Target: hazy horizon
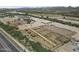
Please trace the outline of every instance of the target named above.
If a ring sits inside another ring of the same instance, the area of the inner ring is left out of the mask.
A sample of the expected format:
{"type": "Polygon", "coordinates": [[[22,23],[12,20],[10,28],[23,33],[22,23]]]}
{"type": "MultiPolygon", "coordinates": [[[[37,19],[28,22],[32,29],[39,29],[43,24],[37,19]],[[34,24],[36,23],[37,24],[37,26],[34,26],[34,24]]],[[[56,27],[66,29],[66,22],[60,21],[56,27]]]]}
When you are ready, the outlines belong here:
{"type": "MultiPolygon", "coordinates": [[[[31,8],[35,8],[46,7],[70,7],[68,6],[0,6],[0,8],[25,8],[23,7],[31,8]]],[[[79,6],[69,6],[72,7],[79,7],[79,6]]]]}
{"type": "Polygon", "coordinates": [[[29,1],[25,0],[0,0],[0,8],[14,8],[27,7],[50,7],[63,6],[67,7],[70,6],[75,7],[79,6],[79,1],[77,0],[73,1],[75,0],[27,0],[29,1]]]}

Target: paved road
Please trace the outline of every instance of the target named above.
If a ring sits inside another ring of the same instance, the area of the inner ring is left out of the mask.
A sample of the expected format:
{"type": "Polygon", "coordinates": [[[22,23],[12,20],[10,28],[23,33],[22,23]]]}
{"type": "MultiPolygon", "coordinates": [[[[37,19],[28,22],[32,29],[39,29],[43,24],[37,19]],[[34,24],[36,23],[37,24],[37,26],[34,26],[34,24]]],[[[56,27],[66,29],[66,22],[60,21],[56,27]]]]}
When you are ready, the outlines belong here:
{"type": "Polygon", "coordinates": [[[23,45],[19,42],[6,32],[1,28],[0,29],[1,30],[0,33],[13,45],[18,51],[22,52],[26,51],[26,52],[30,51],[25,47],[23,46],[25,45],[23,45]]]}
{"type": "MultiPolygon", "coordinates": [[[[16,47],[12,45],[0,32],[0,43],[4,46],[5,50],[9,51],[10,52],[20,52],[15,48],[16,47]]],[[[2,49],[2,51],[3,51],[3,50],[2,49]]]]}

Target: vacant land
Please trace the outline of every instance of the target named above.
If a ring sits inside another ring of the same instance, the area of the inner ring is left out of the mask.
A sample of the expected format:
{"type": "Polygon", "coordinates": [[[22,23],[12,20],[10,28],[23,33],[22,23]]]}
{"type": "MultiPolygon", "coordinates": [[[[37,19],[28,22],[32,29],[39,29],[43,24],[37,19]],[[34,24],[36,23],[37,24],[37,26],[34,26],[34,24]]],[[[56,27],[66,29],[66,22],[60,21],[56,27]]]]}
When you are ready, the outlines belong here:
{"type": "MultiPolygon", "coordinates": [[[[61,23],[63,23],[63,26],[65,24],[72,25],[72,23],[69,23],[61,21],[56,19],[54,20],[55,19],[51,20],[53,19],[47,18],[40,18],[36,17],[38,18],[30,16],[31,21],[34,21],[29,23],[26,22],[30,19],[26,19],[28,18],[24,16],[22,18],[18,19],[15,19],[15,18],[11,20],[11,18],[6,19],[5,24],[1,19],[1,23],[2,22],[0,26],[12,36],[18,41],[24,45],[25,47],[31,51],[37,51],[41,52],[48,51],[69,51],[73,49],[71,48],[67,49],[63,47],[65,46],[66,47],[65,45],[69,44],[71,45],[68,45],[72,47],[72,43],[70,42],[75,38],[72,38],[73,35],[77,33],[74,31],[69,30],[64,28],[61,28],[57,26],[53,25],[55,22],[56,22],[61,23]],[[10,23],[7,22],[8,20],[9,22],[10,23]],[[61,49],[59,48],[62,47],[61,49]],[[50,21],[48,21],[49,19],[50,21]],[[55,21],[53,22],[51,21],[53,21],[55,21]],[[9,21],[10,20],[12,21],[9,21]]],[[[19,18],[21,16],[17,17],[19,18]]]]}
{"type": "Polygon", "coordinates": [[[72,35],[76,34],[74,33],[76,32],[72,32],[72,31],[61,28],[55,27],[57,26],[49,25],[44,25],[42,26],[30,29],[27,29],[25,30],[26,34],[27,35],[33,39],[34,41],[39,42],[43,45],[41,46],[43,46],[48,49],[52,51],[54,51],[61,46],[64,46],[62,45],[66,44],[72,40],[72,35]],[[64,32],[65,32],[65,33],[64,34],[64,32]]]}

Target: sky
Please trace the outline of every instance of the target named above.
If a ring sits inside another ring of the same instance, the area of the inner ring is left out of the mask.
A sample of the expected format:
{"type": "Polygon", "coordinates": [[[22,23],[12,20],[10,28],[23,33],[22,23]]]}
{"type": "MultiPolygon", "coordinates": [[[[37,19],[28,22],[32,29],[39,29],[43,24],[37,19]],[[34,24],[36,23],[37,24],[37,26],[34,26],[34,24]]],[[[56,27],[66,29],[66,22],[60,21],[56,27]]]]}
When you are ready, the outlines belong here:
{"type": "Polygon", "coordinates": [[[22,7],[45,7],[50,6],[48,7],[57,6],[71,6],[76,7],[74,6],[79,6],[79,0],[0,0],[0,8],[6,8],[4,7],[9,8],[15,8],[15,7],[19,8],[19,6],[22,7]]]}

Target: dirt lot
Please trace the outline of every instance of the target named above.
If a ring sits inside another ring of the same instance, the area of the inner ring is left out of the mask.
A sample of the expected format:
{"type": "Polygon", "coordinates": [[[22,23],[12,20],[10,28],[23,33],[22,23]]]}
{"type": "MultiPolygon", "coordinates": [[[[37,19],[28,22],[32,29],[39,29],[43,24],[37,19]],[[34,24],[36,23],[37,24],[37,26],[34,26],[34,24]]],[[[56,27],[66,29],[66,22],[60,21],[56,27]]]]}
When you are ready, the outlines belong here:
{"type": "Polygon", "coordinates": [[[43,45],[42,46],[46,48],[52,50],[50,51],[54,51],[58,48],[64,45],[65,44],[66,44],[71,41],[72,37],[73,34],[74,36],[75,32],[70,31],[62,28],[58,28],[58,27],[51,25],[52,26],[47,25],[49,26],[45,25],[42,25],[44,26],[40,26],[35,28],[30,29],[30,28],[25,30],[27,35],[33,39],[34,41],[39,42],[43,45]]]}

